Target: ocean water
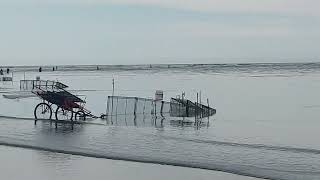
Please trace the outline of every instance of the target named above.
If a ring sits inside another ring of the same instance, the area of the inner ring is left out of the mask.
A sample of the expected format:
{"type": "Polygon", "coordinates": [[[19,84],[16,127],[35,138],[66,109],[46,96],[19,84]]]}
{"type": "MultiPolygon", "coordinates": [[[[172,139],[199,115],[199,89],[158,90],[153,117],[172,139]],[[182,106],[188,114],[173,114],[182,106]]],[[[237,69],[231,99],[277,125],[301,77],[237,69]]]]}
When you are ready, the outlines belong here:
{"type": "Polygon", "coordinates": [[[196,93],[201,91],[203,101],[210,100],[210,105],[217,109],[217,114],[209,119],[204,119],[203,124],[199,127],[174,123],[170,119],[140,118],[136,124],[129,118],[127,123],[119,122],[111,124],[103,120],[97,120],[92,123],[75,125],[73,129],[68,125],[60,125],[57,130],[47,122],[34,125],[32,119],[34,106],[41,101],[36,98],[13,100],[0,98],[0,145],[5,145],[94,157],[173,165],[223,171],[243,175],[271,179],[320,179],[320,145],[317,140],[320,134],[319,129],[319,114],[320,64],[316,63],[299,64],[238,64],[206,65],[157,65],[117,66],[99,66],[99,72],[95,66],[70,66],[58,67],[58,71],[52,72],[49,67],[45,67],[42,73],[36,72],[37,67],[20,67],[14,68],[14,83],[1,84],[1,94],[13,93],[19,89],[19,79],[33,79],[41,75],[41,79],[58,80],[70,86],[71,90],[87,100],[86,107],[98,115],[105,113],[107,96],[112,94],[112,79],[115,79],[115,95],[153,98],[156,90],[164,90],[165,101],[184,92],[186,97],[194,101],[196,97],[196,93]]]}

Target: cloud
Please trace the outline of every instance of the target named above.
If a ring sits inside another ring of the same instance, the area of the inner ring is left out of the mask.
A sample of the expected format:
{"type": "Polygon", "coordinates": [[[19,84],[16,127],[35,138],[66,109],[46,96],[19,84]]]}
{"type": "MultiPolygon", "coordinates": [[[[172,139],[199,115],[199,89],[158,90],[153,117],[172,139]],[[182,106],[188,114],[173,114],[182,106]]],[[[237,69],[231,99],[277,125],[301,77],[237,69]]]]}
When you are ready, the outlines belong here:
{"type": "Polygon", "coordinates": [[[285,15],[309,15],[316,16],[320,15],[318,8],[320,5],[320,0],[0,0],[0,2],[15,3],[34,3],[43,4],[47,3],[52,4],[73,4],[96,5],[139,5],[154,6],[164,8],[170,8],[186,10],[195,11],[205,12],[224,13],[246,13],[250,14],[259,13],[273,13],[285,15]]]}

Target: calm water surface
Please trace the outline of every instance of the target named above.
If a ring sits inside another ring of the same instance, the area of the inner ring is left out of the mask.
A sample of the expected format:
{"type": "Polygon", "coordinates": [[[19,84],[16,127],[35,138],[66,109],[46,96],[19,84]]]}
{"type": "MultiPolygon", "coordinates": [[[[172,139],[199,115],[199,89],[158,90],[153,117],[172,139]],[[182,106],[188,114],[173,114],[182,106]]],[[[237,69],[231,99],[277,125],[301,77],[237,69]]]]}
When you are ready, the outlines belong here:
{"type": "MultiPolygon", "coordinates": [[[[203,99],[209,98],[211,105],[217,108],[217,114],[208,121],[205,119],[202,127],[187,126],[181,126],[166,119],[161,123],[160,119],[139,119],[136,127],[128,118],[128,123],[118,122],[111,125],[102,120],[95,121],[96,124],[90,124],[76,125],[73,131],[69,125],[63,125],[56,130],[47,123],[40,123],[34,126],[32,121],[22,118],[33,117],[33,107],[40,101],[36,98],[15,100],[0,99],[0,114],[7,117],[0,118],[0,144],[38,149],[87,156],[175,165],[223,171],[250,176],[273,179],[320,179],[320,146],[317,140],[320,134],[318,128],[320,124],[318,120],[320,107],[319,99],[320,81],[320,64],[249,64],[245,65],[200,65],[177,67],[171,65],[169,69],[162,66],[150,68],[137,66],[132,69],[126,67],[106,69],[101,71],[89,71],[84,69],[37,73],[29,70],[26,74],[26,79],[34,79],[38,74],[43,79],[58,80],[67,84],[80,95],[85,95],[88,108],[96,114],[104,113],[107,95],[111,95],[112,79],[116,80],[115,95],[147,97],[153,97],[155,91],[159,89],[164,90],[166,100],[186,91],[186,97],[195,100],[196,92],[201,91],[203,99]],[[10,117],[20,117],[15,119],[10,117]]],[[[4,94],[18,89],[18,81],[13,85],[7,84],[2,86],[13,89],[0,89],[4,94]]],[[[20,70],[15,73],[15,81],[24,78],[24,73],[20,70]]]]}

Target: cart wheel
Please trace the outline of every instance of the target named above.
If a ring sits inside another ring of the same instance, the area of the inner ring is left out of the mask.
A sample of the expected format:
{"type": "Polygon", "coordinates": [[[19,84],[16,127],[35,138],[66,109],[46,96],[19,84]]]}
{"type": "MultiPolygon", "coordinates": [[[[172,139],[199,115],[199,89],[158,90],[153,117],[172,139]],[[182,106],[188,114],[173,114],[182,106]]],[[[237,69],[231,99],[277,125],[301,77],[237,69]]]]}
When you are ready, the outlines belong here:
{"type": "Polygon", "coordinates": [[[52,110],[50,106],[46,103],[41,103],[37,105],[34,111],[34,115],[36,120],[39,119],[51,119],[52,117],[52,110]]]}
{"type": "Polygon", "coordinates": [[[86,113],[85,115],[84,111],[80,110],[79,111],[75,113],[75,120],[81,120],[85,121],[86,119],[86,113]]]}
{"type": "Polygon", "coordinates": [[[70,120],[72,121],[73,116],[73,112],[68,110],[63,109],[62,107],[58,107],[55,113],[56,119],[57,120],[70,120]]]}

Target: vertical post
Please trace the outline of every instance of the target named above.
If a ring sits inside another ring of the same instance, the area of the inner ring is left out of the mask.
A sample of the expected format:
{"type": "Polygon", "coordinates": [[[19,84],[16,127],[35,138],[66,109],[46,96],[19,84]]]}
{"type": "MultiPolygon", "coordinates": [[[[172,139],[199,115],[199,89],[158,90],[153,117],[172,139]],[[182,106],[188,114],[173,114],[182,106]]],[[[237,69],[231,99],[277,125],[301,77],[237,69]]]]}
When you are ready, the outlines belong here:
{"type": "Polygon", "coordinates": [[[126,97],[125,110],[125,115],[126,117],[127,107],[127,99],[126,97]]]}
{"type": "Polygon", "coordinates": [[[195,107],[195,123],[197,123],[197,115],[198,111],[197,113],[198,109],[198,98],[199,94],[197,92],[197,99],[195,107]]]}
{"type": "Polygon", "coordinates": [[[155,100],[154,103],[154,113],[157,118],[157,108],[156,110],[157,106],[157,104],[156,106],[157,102],[155,100]]]}
{"type": "Polygon", "coordinates": [[[139,98],[135,97],[134,110],[134,116],[136,116],[137,105],[138,99],[139,98]]]}
{"type": "Polygon", "coordinates": [[[109,112],[109,100],[110,96],[108,96],[107,103],[106,116],[106,120],[108,120],[109,112]]]}
{"type": "Polygon", "coordinates": [[[177,103],[179,103],[179,107],[177,108],[179,108],[178,113],[179,114],[178,117],[181,117],[181,111],[180,113],[181,107],[181,100],[179,98],[180,102],[177,103]]]}
{"type": "Polygon", "coordinates": [[[113,103],[114,99],[113,101],[114,97],[115,96],[111,96],[111,113],[110,114],[111,120],[112,122],[113,114],[113,105],[114,101],[113,103]]]}
{"type": "Polygon", "coordinates": [[[160,113],[163,118],[163,111],[164,101],[161,101],[161,106],[160,113]]]}
{"type": "Polygon", "coordinates": [[[134,110],[134,126],[138,125],[137,124],[136,122],[136,118],[137,114],[136,115],[137,105],[138,99],[139,98],[135,97],[134,110]]]}
{"type": "Polygon", "coordinates": [[[114,79],[112,79],[112,96],[114,96],[114,87],[115,83],[114,79]]]}
{"type": "Polygon", "coordinates": [[[209,126],[210,115],[210,111],[209,113],[210,109],[209,100],[207,97],[208,112],[207,110],[208,115],[207,113],[208,119],[208,124],[209,126]]]}
{"type": "Polygon", "coordinates": [[[114,100],[113,102],[114,96],[114,79],[112,79],[112,95],[111,108],[111,122],[112,120],[113,112],[113,108],[114,100]]]}
{"type": "Polygon", "coordinates": [[[116,115],[115,113],[116,117],[116,125],[117,123],[117,119],[118,111],[117,113],[118,105],[118,101],[119,97],[117,95],[117,99],[116,110],[116,115]]]}
{"type": "Polygon", "coordinates": [[[144,103],[143,112],[143,116],[145,113],[145,109],[146,99],[144,99],[144,103]]]}
{"type": "Polygon", "coordinates": [[[186,103],[186,117],[189,117],[189,100],[187,100],[186,103]]]}
{"type": "Polygon", "coordinates": [[[127,100],[129,99],[126,98],[125,111],[125,122],[127,127],[127,121],[126,117],[128,116],[126,116],[127,108],[127,100]]]}
{"type": "MultiPolygon", "coordinates": [[[[182,103],[181,103],[183,106],[184,107],[184,93],[183,91],[181,96],[182,98],[182,103]]],[[[185,115],[183,110],[182,113],[183,121],[185,121],[185,115]]],[[[184,109],[185,108],[183,108],[183,109],[184,109]]]]}
{"type": "Polygon", "coordinates": [[[200,90],[199,97],[199,102],[200,112],[199,116],[200,114],[200,119],[202,119],[203,115],[203,110],[201,98],[202,98],[202,94],[200,90]]]}

